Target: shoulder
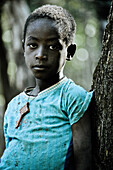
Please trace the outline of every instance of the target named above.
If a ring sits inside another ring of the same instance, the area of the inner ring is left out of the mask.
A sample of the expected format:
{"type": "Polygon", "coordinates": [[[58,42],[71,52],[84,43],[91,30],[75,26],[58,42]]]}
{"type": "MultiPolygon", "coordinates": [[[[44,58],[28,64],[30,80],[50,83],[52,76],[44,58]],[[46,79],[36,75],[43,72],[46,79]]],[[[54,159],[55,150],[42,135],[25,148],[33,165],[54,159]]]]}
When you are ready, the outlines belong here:
{"type": "Polygon", "coordinates": [[[85,98],[85,96],[86,96],[88,92],[82,87],[81,86],[76,84],[73,80],[69,79],[68,80],[68,81],[66,89],[66,94],[68,97],[71,96],[75,98],[82,97],[80,98],[85,98]]]}
{"type": "Polygon", "coordinates": [[[23,92],[19,94],[13,98],[11,100],[8,104],[7,107],[5,114],[5,115],[10,114],[8,113],[16,109],[17,106],[23,97],[23,92]]]}
{"type": "Polygon", "coordinates": [[[65,98],[64,103],[66,105],[64,105],[66,109],[65,109],[69,117],[70,123],[71,125],[77,122],[83,115],[87,109],[91,100],[93,93],[94,92],[88,92],[83,88],[81,86],[77,85],[71,80],[69,79],[67,86],[67,88],[64,94],[65,98]]]}
{"type": "Polygon", "coordinates": [[[23,92],[17,95],[13,98],[11,100],[8,104],[9,105],[11,105],[18,102],[23,95],[23,92]]]}
{"type": "Polygon", "coordinates": [[[69,78],[69,82],[67,91],[66,95],[67,93],[67,99],[72,101],[73,100],[77,102],[78,101],[80,103],[88,103],[89,104],[93,95],[93,91],[89,92],[88,92],[82,87],[76,84],[71,80],[69,78]]]}

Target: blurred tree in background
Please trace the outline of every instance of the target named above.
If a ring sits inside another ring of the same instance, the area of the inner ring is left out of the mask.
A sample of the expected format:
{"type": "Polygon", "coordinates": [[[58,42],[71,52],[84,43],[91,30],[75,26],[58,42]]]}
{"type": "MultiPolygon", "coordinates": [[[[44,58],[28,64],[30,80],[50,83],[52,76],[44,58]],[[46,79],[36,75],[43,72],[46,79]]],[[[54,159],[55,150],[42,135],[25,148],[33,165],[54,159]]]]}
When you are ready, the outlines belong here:
{"type": "Polygon", "coordinates": [[[26,78],[27,80],[27,75],[29,74],[25,66],[21,42],[22,40],[22,34],[23,26],[24,22],[30,11],[28,6],[25,1],[21,0],[19,1],[15,0],[12,0],[8,1],[0,1],[0,52],[0,156],[3,151],[4,147],[3,128],[3,114],[8,102],[10,101],[12,97],[13,97],[21,91],[25,84],[26,78]]]}
{"type": "MultiPolygon", "coordinates": [[[[72,78],[76,83],[81,85],[87,90],[89,90],[91,86],[93,74],[95,68],[98,62],[100,56],[102,35],[106,25],[111,1],[109,0],[85,0],[87,1],[81,0],[64,0],[60,1],[56,0],[18,0],[1,0],[0,3],[0,45],[1,43],[0,50],[0,146],[3,141],[3,133],[2,126],[3,116],[4,110],[7,104],[11,99],[13,97],[21,91],[27,86],[34,86],[34,78],[28,70],[24,62],[23,52],[21,43],[22,39],[22,33],[25,20],[29,13],[35,9],[35,8],[45,4],[54,4],[59,5],[67,9],[74,17],[77,25],[77,29],[75,38],[75,42],[77,45],[77,50],[74,58],[71,62],[67,62],[64,72],[65,72],[66,76],[72,78]]],[[[0,154],[3,152],[3,144],[0,148],[0,154]]]]}

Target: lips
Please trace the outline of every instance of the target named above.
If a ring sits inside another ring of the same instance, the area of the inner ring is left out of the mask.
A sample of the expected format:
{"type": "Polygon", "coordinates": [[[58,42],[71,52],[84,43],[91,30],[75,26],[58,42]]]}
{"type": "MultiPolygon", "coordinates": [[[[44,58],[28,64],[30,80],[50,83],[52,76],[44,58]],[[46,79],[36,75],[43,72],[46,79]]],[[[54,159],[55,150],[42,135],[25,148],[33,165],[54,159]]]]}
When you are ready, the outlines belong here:
{"type": "Polygon", "coordinates": [[[46,67],[48,66],[42,65],[34,65],[36,66],[32,66],[32,69],[39,71],[43,71],[48,68],[46,67]]]}

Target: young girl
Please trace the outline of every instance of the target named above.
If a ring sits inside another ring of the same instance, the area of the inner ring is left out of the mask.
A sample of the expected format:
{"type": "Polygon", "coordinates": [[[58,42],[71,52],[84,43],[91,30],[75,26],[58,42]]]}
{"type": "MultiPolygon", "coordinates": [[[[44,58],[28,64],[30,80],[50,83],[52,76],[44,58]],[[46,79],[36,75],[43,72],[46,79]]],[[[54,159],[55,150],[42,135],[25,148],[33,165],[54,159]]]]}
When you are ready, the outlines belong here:
{"type": "Polygon", "coordinates": [[[23,44],[25,60],[26,64],[33,74],[36,81],[36,86],[33,88],[28,88],[13,99],[9,104],[6,111],[4,119],[4,129],[6,148],[1,159],[0,170],[10,169],[11,170],[15,169],[30,170],[72,170],[72,169],[81,170],[90,169],[91,157],[91,149],[90,126],[89,116],[87,110],[92,97],[92,92],[87,92],[81,87],[77,85],[71,80],[64,76],[63,70],[66,60],[71,60],[76,50],[76,45],[73,43],[75,31],[75,22],[72,16],[63,8],[53,5],[45,5],[35,10],[27,19],[24,28],[24,35],[23,44]]]}

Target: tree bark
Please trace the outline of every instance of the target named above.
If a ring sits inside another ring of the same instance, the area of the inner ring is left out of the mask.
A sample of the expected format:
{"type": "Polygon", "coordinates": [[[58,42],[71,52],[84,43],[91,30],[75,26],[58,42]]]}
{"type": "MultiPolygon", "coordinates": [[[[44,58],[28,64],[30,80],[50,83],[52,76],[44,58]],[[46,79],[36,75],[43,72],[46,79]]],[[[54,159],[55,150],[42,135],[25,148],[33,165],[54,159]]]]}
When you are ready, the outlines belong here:
{"type": "Polygon", "coordinates": [[[94,96],[95,100],[93,104],[94,104],[93,108],[94,112],[92,116],[92,134],[93,154],[93,162],[92,169],[97,170],[112,170],[113,168],[113,1],[112,3],[108,19],[108,23],[105,30],[103,40],[102,47],[102,51],[100,59],[94,73],[93,80],[93,84],[92,88],[95,92],[94,91],[94,96]]]}

